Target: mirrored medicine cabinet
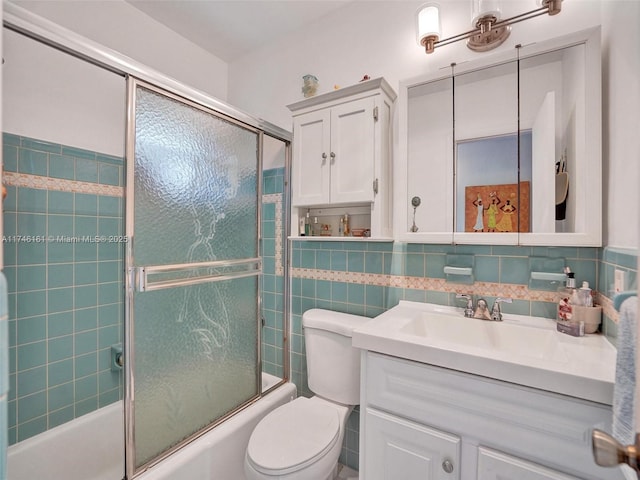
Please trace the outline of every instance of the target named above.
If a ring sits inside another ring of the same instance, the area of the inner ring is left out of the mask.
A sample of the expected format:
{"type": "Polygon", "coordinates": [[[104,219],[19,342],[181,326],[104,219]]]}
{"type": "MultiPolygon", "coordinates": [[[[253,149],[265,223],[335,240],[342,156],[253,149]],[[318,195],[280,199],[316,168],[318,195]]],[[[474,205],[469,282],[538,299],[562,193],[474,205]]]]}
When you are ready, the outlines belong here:
{"type": "Polygon", "coordinates": [[[399,105],[399,155],[395,178],[397,209],[396,230],[400,241],[420,243],[446,243],[565,246],[601,246],[602,227],[601,90],[600,28],[595,28],[556,39],[515,48],[511,51],[444,69],[437,74],[401,82],[399,105]]]}

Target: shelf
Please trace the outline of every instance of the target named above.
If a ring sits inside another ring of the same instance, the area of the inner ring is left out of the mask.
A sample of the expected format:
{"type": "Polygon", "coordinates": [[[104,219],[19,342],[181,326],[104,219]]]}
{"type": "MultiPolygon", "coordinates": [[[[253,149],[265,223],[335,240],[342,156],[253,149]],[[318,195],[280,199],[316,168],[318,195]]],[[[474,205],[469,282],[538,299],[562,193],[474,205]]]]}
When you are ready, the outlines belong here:
{"type": "Polygon", "coordinates": [[[394,239],[390,237],[348,237],[326,236],[289,236],[288,239],[290,240],[303,241],[318,241],[341,242],[377,242],[381,243],[383,242],[390,243],[394,241],[394,239]]]}

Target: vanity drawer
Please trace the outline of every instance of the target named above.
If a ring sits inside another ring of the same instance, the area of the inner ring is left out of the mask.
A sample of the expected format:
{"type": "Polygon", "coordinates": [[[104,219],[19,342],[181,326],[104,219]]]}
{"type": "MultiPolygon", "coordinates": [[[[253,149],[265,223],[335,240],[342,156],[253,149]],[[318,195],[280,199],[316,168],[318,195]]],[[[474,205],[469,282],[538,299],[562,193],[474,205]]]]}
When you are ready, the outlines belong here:
{"type": "Polygon", "coordinates": [[[364,363],[363,404],[458,435],[482,440],[485,445],[512,453],[588,479],[598,480],[623,478],[619,470],[597,467],[592,458],[590,435],[593,427],[608,429],[611,419],[611,408],[608,406],[465,373],[378,354],[367,351],[364,363]]]}
{"type": "Polygon", "coordinates": [[[567,475],[552,469],[484,447],[478,447],[478,457],[477,480],[499,480],[506,479],[529,480],[580,480],[579,478],[567,475]]]}

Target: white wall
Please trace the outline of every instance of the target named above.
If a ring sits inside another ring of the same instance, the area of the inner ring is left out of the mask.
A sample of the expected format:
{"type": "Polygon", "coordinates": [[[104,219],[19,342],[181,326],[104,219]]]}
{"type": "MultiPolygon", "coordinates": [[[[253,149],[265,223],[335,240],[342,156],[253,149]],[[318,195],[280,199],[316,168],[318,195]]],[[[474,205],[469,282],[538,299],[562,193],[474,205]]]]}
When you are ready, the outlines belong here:
{"type": "Polygon", "coordinates": [[[285,165],[286,153],[286,146],[284,142],[278,139],[265,135],[263,145],[263,170],[267,170],[276,168],[280,168],[285,165]]]}
{"type": "Polygon", "coordinates": [[[130,57],[187,85],[198,89],[223,101],[227,99],[228,66],[225,62],[167,28],[122,0],[94,0],[88,1],[52,0],[17,0],[13,3],[68,29],[130,57]]]}
{"type": "MultiPolygon", "coordinates": [[[[415,40],[415,14],[422,1],[356,1],[285,38],[256,50],[229,65],[228,101],[238,107],[290,130],[292,126],[291,117],[286,105],[301,99],[302,75],[309,73],[316,75],[320,82],[319,94],[330,91],[334,84],[345,86],[358,82],[365,73],[374,78],[383,75],[396,90],[400,80],[436,71],[454,61],[460,63],[483,55],[468,50],[462,42],[437,49],[433,55],[426,56],[415,40]]],[[[636,49],[639,42],[639,2],[635,0],[564,0],[561,14],[554,17],[542,16],[513,26],[511,36],[497,51],[513,48],[518,43],[524,44],[603,24],[604,91],[603,126],[605,178],[604,244],[632,248],[638,248],[638,162],[640,151],[637,138],[638,78],[640,71],[636,49]]],[[[440,2],[443,36],[453,35],[469,29],[470,5],[469,0],[445,0],[440,2]]],[[[529,10],[535,5],[533,0],[503,1],[505,17],[529,10]]]]}
{"type": "Polygon", "coordinates": [[[640,56],[637,49],[640,44],[640,3],[636,0],[625,0],[615,1],[603,1],[602,13],[603,35],[603,118],[604,209],[607,213],[604,217],[605,240],[608,245],[625,248],[638,248],[639,213],[640,157],[640,138],[638,131],[640,108],[640,56]]]}
{"type": "Polygon", "coordinates": [[[19,34],[5,29],[3,33],[4,46],[3,55],[5,62],[2,68],[4,101],[2,106],[4,132],[123,157],[125,149],[125,124],[126,84],[124,78],[19,34]]]}

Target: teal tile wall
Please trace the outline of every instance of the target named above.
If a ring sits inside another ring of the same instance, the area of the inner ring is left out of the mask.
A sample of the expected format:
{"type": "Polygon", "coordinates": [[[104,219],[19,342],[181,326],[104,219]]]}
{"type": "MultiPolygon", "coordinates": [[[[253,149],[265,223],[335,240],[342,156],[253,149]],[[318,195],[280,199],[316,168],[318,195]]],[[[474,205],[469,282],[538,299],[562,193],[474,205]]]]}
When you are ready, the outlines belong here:
{"type": "Polygon", "coordinates": [[[284,377],[283,329],[284,321],[284,279],[282,261],[282,247],[285,241],[284,221],[286,209],[284,198],[284,168],[263,170],[263,195],[269,195],[271,199],[280,198],[280,202],[271,201],[267,202],[263,201],[262,210],[262,232],[261,253],[263,261],[262,290],[262,313],[264,321],[262,332],[262,368],[264,372],[280,377],[284,377]],[[276,258],[276,250],[279,246],[281,255],[276,258]],[[276,265],[279,260],[281,268],[277,270],[276,265]],[[280,222],[275,221],[279,218],[280,222]]]}
{"type": "MultiPolygon", "coordinates": [[[[119,196],[63,191],[53,182],[49,189],[7,186],[8,195],[4,203],[4,262],[9,294],[9,364],[8,431],[10,444],[20,441],[122,398],[123,390],[121,374],[110,371],[110,345],[123,342],[123,277],[124,243],[90,242],[88,237],[124,235],[123,199],[119,196]]],[[[3,152],[6,171],[39,176],[43,180],[60,179],[81,182],[92,191],[100,192],[100,186],[123,186],[123,159],[71,147],[4,133],[3,152]]]]}
{"type": "MultiPolygon", "coordinates": [[[[615,270],[622,270],[625,274],[626,290],[632,290],[637,291],[637,272],[638,264],[637,251],[628,249],[623,249],[606,247],[599,252],[600,274],[598,278],[597,288],[599,292],[603,294],[610,299],[613,299],[615,295],[614,286],[615,270]]],[[[609,316],[605,314],[603,320],[603,332],[615,343],[617,336],[617,322],[609,316]]]]}
{"type": "MultiPolygon", "coordinates": [[[[575,273],[579,282],[588,281],[592,285],[608,284],[615,264],[628,270],[630,283],[635,284],[637,254],[633,252],[613,252],[596,248],[491,246],[411,244],[367,242],[341,242],[294,240],[291,251],[291,267],[319,271],[328,270],[332,271],[439,279],[445,279],[443,271],[447,255],[473,255],[475,260],[474,273],[476,284],[472,286],[462,285],[456,291],[465,292],[472,287],[477,296],[482,294],[477,285],[482,282],[518,286],[528,288],[530,257],[563,258],[575,273]]],[[[453,293],[427,289],[398,288],[392,286],[303,278],[291,276],[291,353],[292,377],[301,395],[312,396],[307,384],[305,348],[302,327],[302,313],[311,308],[321,308],[373,317],[396,305],[401,300],[407,300],[460,306],[453,293]]],[[[556,318],[556,303],[519,298],[511,304],[503,304],[504,312],[556,318]]],[[[358,469],[358,408],[349,419],[347,435],[339,461],[353,468],[358,469]]],[[[494,298],[483,295],[491,302],[494,298]]]]}
{"type": "Polygon", "coordinates": [[[9,371],[8,364],[8,296],[6,279],[4,274],[0,273],[0,479],[6,479],[6,470],[8,439],[7,405],[8,401],[8,389],[9,391],[8,378],[9,371]]]}

